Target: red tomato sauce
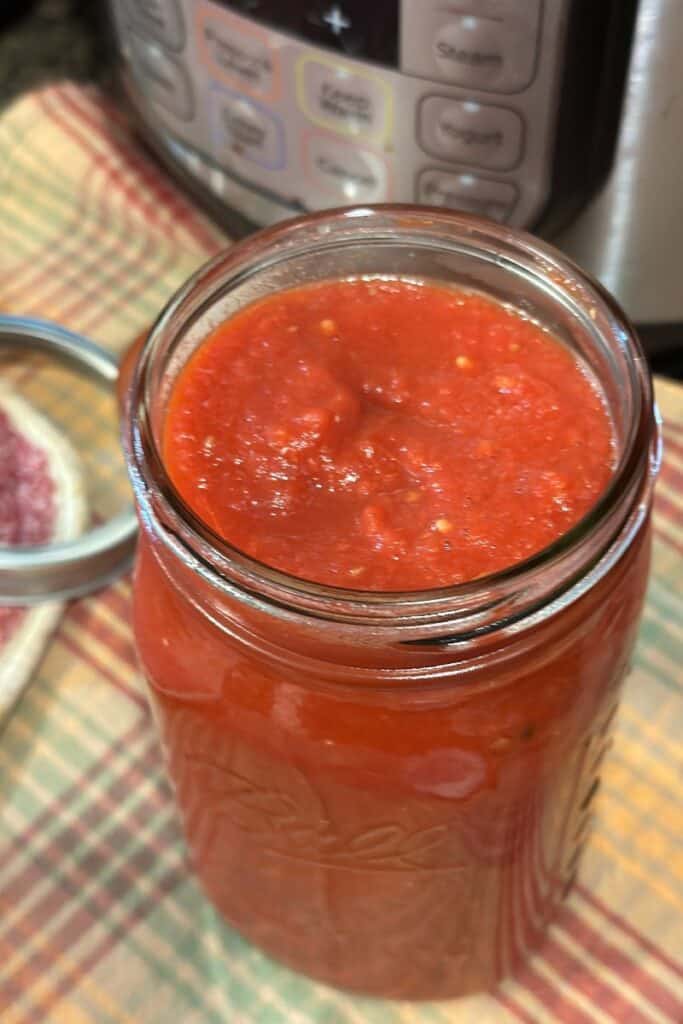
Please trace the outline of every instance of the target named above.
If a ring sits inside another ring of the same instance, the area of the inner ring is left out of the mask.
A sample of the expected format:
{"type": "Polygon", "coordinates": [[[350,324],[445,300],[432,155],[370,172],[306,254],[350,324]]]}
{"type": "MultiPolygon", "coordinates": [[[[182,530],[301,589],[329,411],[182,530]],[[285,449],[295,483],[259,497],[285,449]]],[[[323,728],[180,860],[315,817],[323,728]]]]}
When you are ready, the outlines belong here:
{"type": "Polygon", "coordinates": [[[601,393],[570,352],[536,324],[482,295],[402,280],[355,280],[325,282],[280,292],[246,308],[214,331],[181,372],[172,394],[166,422],[164,460],[172,480],[186,504],[220,536],[258,560],[301,578],[354,589],[413,590],[458,583],[506,568],[547,546],[586,514],[609,480],[613,461],[613,432],[601,393]]]}
{"type": "MultiPolygon", "coordinates": [[[[233,927],[279,960],[329,983],[389,997],[446,998],[491,986],[536,946],[575,874],[617,696],[631,653],[646,581],[649,552],[647,523],[601,580],[518,635],[501,630],[482,646],[418,647],[376,639],[368,627],[346,628],[302,614],[283,621],[269,606],[259,609],[208,582],[143,523],[135,579],[135,631],[193,861],[206,892],[233,927]]],[[[610,478],[614,457],[612,426],[600,392],[568,351],[537,326],[486,298],[428,285],[377,281],[334,281],[273,295],[218,327],[181,371],[169,403],[162,457],[183,500],[220,535],[256,558],[303,577],[353,588],[423,588],[476,577],[516,562],[560,536],[590,508],[610,478]]]]}

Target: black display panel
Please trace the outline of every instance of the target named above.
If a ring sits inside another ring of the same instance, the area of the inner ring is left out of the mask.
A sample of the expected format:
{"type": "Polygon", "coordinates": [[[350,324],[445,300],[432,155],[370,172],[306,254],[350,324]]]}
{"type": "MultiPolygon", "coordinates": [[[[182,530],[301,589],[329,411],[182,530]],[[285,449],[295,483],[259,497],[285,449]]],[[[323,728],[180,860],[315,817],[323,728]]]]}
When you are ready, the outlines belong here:
{"type": "Polygon", "coordinates": [[[339,0],[335,3],[328,0],[223,0],[223,6],[271,27],[293,34],[298,38],[347,56],[367,60],[391,67],[398,68],[399,14],[399,0],[339,0]]]}

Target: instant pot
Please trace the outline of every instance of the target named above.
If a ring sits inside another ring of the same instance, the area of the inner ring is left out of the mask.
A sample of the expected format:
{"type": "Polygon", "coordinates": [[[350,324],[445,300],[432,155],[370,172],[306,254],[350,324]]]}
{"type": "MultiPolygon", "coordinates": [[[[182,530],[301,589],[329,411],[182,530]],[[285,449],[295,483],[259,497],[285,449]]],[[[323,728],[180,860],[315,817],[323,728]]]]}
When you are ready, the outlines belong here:
{"type": "Polygon", "coordinates": [[[268,224],[299,212],[346,204],[406,201],[468,210],[548,237],[606,284],[640,326],[651,354],[683,343],[683,290],[679,251],[683,238],[683,5],[680,0],[338,0],[108,0],[120,86],[141,132],[167,164],[233,230],[268,224]]]}

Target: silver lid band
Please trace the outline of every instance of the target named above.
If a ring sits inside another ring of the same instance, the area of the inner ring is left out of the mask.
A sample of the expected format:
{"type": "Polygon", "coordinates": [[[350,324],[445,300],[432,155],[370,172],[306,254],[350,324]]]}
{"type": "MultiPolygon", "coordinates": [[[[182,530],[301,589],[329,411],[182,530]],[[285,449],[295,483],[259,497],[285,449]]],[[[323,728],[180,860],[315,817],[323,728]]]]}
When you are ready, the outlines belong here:
{"type": "MultiPolygon", "coordinates": [[[[12,548],[0,545],[0,605],[31,605],[47,600],[62,600],[84,595],[111,582],[130,567],[135,547],[137,528],[136,518],[132,508],[72,540],[50,545],[12,548]]],[[[0,315],[0,345],[40,351],[73,364],[93,377],[113,386],[118,378],[118,363],[112,355],[87,339],[56,324],[40,319],[0,315]]]]}

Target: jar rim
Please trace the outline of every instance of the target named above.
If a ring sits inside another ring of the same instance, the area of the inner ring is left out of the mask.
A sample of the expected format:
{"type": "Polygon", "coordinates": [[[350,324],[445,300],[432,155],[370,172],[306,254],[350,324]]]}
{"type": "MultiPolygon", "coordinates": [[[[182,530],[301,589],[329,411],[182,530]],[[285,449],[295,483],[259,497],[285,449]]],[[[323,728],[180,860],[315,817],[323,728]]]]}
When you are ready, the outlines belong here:
{"type": "Polygon", "coordinates": [[[290,219],[257,232],[232,245],[202,266],[175,294],[155,322],[139,357],[128,397],[124,443],[129,472],[141,517],[193,571],[212,585],[241,600],[284,617],[306,615],[322,620],[395,629],[408,626],[412,640],[434,642],[434,636],[449,631],[442,641],[467,640],[482,633],[534,619],[539,611],[573,600],[583,581],[606,557],[611,565],[627,544],[625,527],[642,501],[643,483],[654,480],[659,462],[658,435],[650,372],[635,330],[612,296],[594,279],[548,243],[529,234],[466,213],[406,204],[382,204],[328,210],[290,219]],[[496,263],[526,262],[538,284],[618,346],[628,371],[626,382],[634,413],[611,479],[598,499],[578,522],[549,545],[501,571],[449,586],[414,591],[366,591],[317,583],[294,576],[258,561],[215,534],[186,504],[169,479],[150,421],[150,370],[164,340],[180,334],[198,307],[273,261],[287,261],[304,246],[325,247],[384,239],[388,245],[404,231],[417,245],[430,239],[441,244],[461,242],[478,252],[497,251],[496,263]],[[553,576],[553,585],[539,586],[539,573],[553,576]]]}

